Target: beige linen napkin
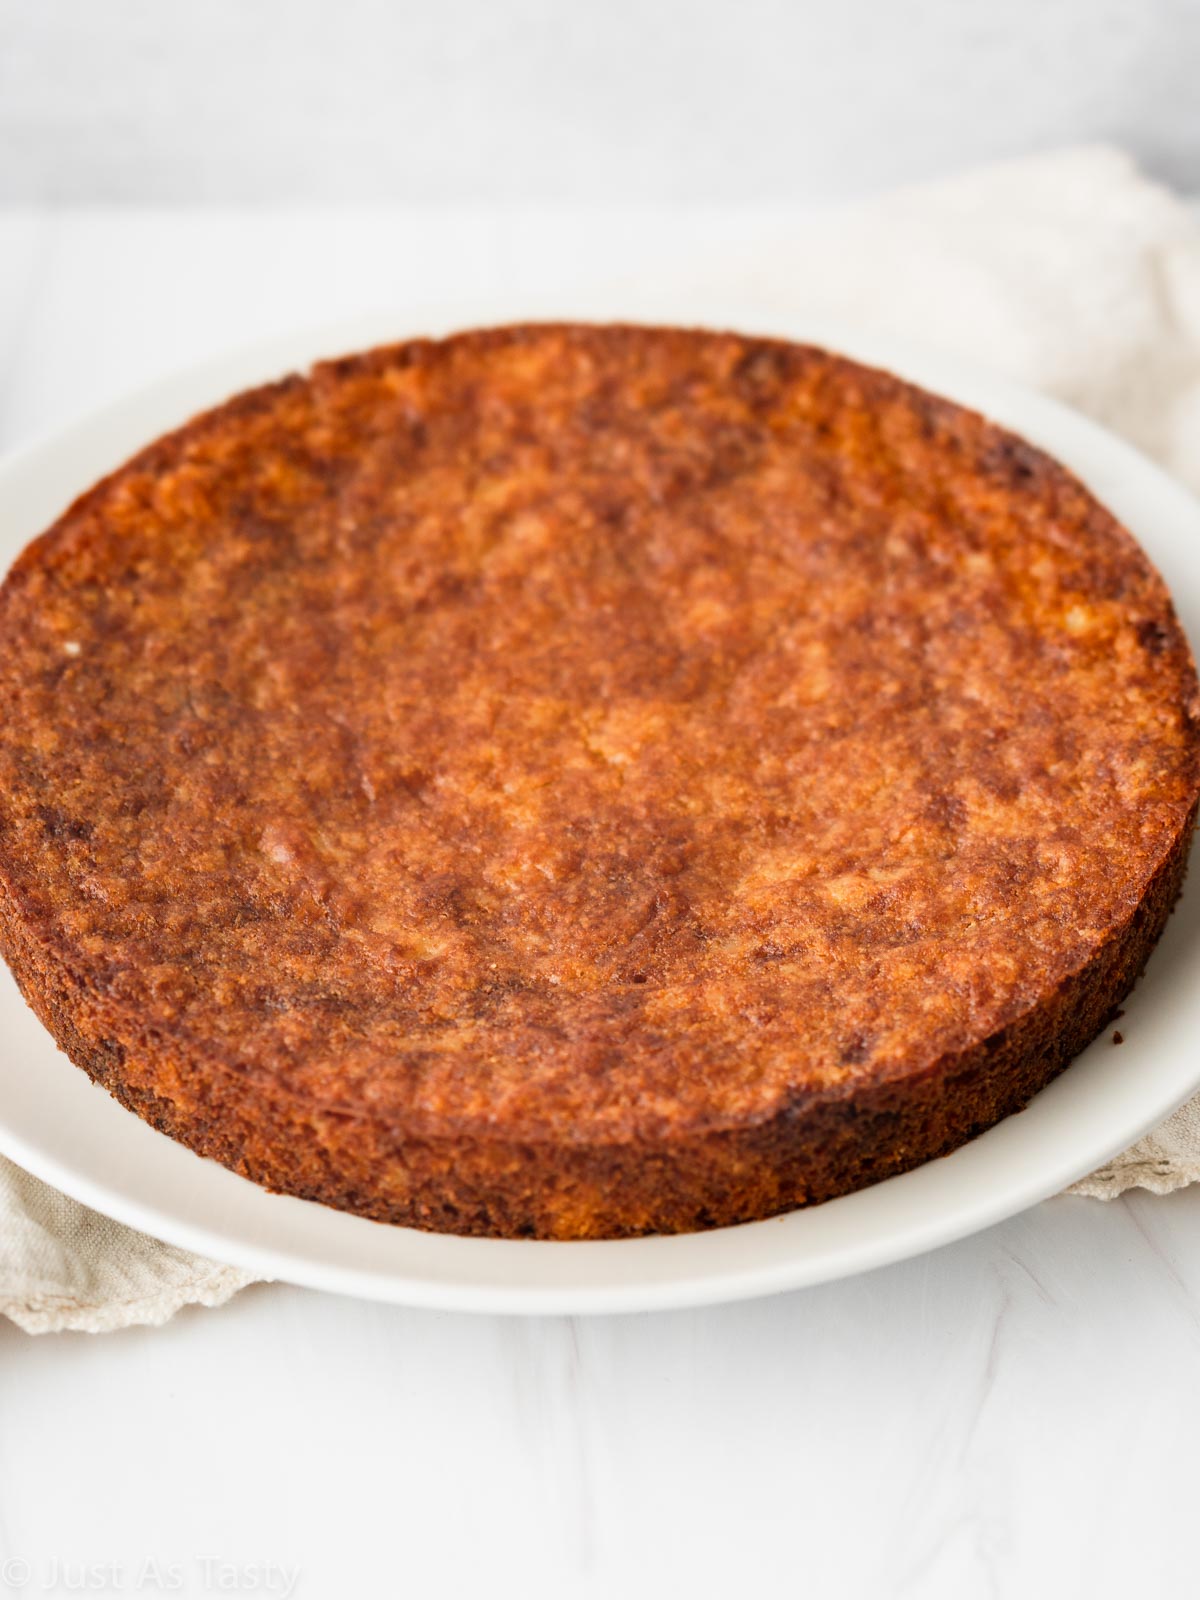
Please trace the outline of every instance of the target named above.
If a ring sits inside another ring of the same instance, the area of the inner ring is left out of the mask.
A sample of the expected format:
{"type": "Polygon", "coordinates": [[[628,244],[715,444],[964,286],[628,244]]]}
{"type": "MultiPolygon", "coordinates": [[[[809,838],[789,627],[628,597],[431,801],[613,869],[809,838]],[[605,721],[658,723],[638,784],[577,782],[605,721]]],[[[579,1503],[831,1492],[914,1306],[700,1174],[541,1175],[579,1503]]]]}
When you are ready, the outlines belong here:
{"type": "MultiPolygon", "coordinates": [[[[1058,397],[1120,432],[1190,485],[1200,490],[1200,222],[1185,206],[1146,179],[1117,151],[1092,147],[1014,163],[816,218],[734,228],[730,252],[698,269],[694,260],[679,263],[687,284],[785,315],[801,309],[953,351],[1058,397]]],[[[219,1304],[250,1280],[248,1275],[152,1240],[90,1212],[0,1159],[0,1311],[30,1331],[70,1328],[100,1331],[135,1323],[161,1323],[186,1303],[219,1304]]],[[[1075,1189],[1107,1199],[1134,1185],[1160,1193],[1200,1180],[1200,1099],[1075,1189]]]]}
{"type": "Polygon", "coordinates": [[[0,1310],[27,1331],[36,1333],[72,1329],[102,1333],[135,1324],[162,1324],[186,1304],[219,1305],[252,1280],[251,1275],[160,1242],[109,1219],[68,1198],[0,1156],[0,1310]]]}

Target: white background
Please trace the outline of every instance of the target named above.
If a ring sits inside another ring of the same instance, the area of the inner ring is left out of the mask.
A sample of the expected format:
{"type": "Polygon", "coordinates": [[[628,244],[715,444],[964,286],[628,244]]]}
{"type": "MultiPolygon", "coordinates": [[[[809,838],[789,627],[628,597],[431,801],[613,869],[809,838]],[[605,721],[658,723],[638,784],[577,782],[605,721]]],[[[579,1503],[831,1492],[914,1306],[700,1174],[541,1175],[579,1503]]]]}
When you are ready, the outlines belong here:
{"type": "MultiPolygon", "coordinates": [[[[191,1594],[266,1592],[264,1566],[298,1568],[297,1596],[330,1597],[773,1595],[854,1600],[1121,1595],[1196,1590],[1194,1447],[1200,1425],[1200,1189],[1166,1199],[1056,1200],[976,1239],[858,1280],[746,1306],[652,1317],[510,1321],[402,1312],[279,1287],[255,1287],[218,1312],[188,1311],[163,1330],[31,1339],[0,1321],[0,1593],[157,1593],[147,1557],[191,1594]],[[225,1588],[205,1557],[235,1566],[225,1588]]],[[[596,267],[653,259],[664,230],[704,252],[715,207],[800,204],[1082,136],[1120,136],[1158,172],[1200,189],[1197,7],[1177,0],[766,6],[451,4],[421,6],[162,0],[0,0],[0,201],[27,203],[0,220],[0,448],[178,364],[291,323],[367,309],[410,293],[546,288],[596,267]],[[441,221],[372,215],[261,214],[298,198],[437,206],[441,221]],[[601,227],[586,208],[632,204],[601,227]]]]}
{"type": "Polygon", "coordinates": [[[0,200],[118,202],[361,200],[403,202],[770,203],[829,198],[1057,144],[1105,139],[1125,144],[1159,177],[1200,190],[1200,4],[1188,0],[480,0],[0,0],[0,200]]]}

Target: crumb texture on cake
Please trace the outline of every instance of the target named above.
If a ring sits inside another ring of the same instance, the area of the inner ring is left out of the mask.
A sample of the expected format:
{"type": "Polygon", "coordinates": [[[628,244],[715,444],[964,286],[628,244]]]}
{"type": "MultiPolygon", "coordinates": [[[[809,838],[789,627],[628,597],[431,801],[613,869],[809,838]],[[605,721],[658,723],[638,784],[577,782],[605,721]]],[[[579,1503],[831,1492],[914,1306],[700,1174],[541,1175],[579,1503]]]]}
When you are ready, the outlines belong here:
{"type": "Polygon", "coordinates": [[[141,1116],[263,1184],[391,1221],[463,1232],[572,1237],[678,1230],[749,1219],[841,1193],[944,1152],[1023,1104],[1101,1028],[1142,967],[1180,890],[1200,780],[1196,671],[1164,585],[1134,541],[1069,473],[1018,438],[892,377],[809,347],[688,330],[548,325],[489,330],[369,351],[240,396],[157,442],[86,495],[20,557],[0,591],[0,945],[30,1002],[73,1058],[141,1116]]]}

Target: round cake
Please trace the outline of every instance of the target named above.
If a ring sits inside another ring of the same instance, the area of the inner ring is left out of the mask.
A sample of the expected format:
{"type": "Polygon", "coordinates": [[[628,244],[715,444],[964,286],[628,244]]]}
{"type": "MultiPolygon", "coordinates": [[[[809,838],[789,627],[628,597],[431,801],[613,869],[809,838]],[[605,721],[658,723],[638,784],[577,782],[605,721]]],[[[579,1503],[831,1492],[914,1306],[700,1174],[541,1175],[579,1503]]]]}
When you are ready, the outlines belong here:
{"type": "Polygon", "coordinates": [[[518,326],[375,349],[240,396],[152,445],[81,499],[19,558],[0,593],[0,946],[30,1004],[76,1063],[154,1126],[263,1185],[388,1222],[462,1233],[568,1239],[690,1230],[756,1219],[844,1193],[938,1156],[1020,1108],[1103,1027],[1142,969],[1180,889],[1200,785],[1198,681],[1165,587],[1135,542],[1066,470],[978,416],[889,376],[813,348],[710,332],[617,326],[518,326]]]}

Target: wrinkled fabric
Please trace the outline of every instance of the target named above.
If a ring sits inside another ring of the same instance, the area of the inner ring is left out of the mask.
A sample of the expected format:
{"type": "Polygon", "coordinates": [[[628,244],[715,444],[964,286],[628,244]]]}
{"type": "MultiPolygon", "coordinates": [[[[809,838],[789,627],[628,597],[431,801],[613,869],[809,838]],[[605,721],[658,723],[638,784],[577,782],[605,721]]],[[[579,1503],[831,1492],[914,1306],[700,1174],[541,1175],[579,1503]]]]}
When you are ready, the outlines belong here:
{"type": "Polygon", "coordinates": [[[251,1275],[158,1241],[103,1216],[57,1191],[0,1157],[0,1312],[29,1332],[72,1330],[103,1332],[135,1324],[161,1325],[186,1304],[218,1306],[251,1280],[251,1275]]]}

